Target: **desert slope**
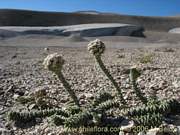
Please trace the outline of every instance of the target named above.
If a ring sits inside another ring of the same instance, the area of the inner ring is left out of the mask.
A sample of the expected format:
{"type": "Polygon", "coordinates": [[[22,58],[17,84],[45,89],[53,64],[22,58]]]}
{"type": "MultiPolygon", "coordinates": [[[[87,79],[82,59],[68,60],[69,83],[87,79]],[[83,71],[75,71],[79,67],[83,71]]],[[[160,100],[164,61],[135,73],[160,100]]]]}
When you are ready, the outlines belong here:
{"type": "Polygon", "coordinates": [[[54,26],[73,25],[77,24],[96,23],[125,23],[139,25],[143,26],[146,30],[161,31],[167,31],[171,29],[176,27],[180,27],[180,17],[150,17],[138,16],[122,15],[105,13],[101,13],[97,12],[96,14],[77,12],[73,13],[53,12],[45,12],[35,11],[8,9],[1,9],[0,12],[0,26],[54,26]]]}

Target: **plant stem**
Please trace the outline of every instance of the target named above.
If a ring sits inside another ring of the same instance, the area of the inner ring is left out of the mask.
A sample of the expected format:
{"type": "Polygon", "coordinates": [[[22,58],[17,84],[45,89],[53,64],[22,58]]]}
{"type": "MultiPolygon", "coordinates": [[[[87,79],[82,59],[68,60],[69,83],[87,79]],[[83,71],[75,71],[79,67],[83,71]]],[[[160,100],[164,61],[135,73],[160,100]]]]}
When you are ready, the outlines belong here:
{"type": "Polygon", "coordinates": [[[114,78],[113,78],[108,70],[105,66],[100,56],[98,55],[95,56],[96,62],[97,62],[99,66],[108,78],[114,86],[116,89],[120,97],[122,103],[125,104],[126,104],[126,102],[124,98],[123,97],[122,92],[114,78]]]}
{"type": "Polygon", "coordinates": [[[71,88],[71,87],[64,77],[65,76],[61,73],[63,72],[60,72],[56,75],[58,75],[58,77],[67,91],[77,106],[80,107],[78,98],[77,97],[75,93],[71,88]]]}
{"type": "Polygon", "coordinates": [[[145,104],[147,103],[147,99],[144,95],[143,97],[143,94],[137,86],[136,80],[131,80],[132,86],[134,90],[135,93],[139,99],[140,100],[145,104]]]}

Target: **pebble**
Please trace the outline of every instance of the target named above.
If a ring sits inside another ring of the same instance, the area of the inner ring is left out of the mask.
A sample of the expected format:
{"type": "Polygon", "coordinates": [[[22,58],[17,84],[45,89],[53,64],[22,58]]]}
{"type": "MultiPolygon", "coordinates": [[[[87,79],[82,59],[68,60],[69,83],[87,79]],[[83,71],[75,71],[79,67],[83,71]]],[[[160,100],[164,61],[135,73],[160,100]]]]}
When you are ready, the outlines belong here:
{"type": "Polygon", "coordinates": [[[14,101],[15,100],[17,100],[20,96],[21,95],[15,94],[13,96],[14,101]]]}
{"type": "Polygon", "coordinates": [[[139,132],[138,135],[146,135],[146,133],[142,131],[143,132],[139,132]]]}
{"type": "Polygon", "coordinates": [[[146,135],[163,135],[163,133],[162,133],[160,128],[153,128],[155,129],[150,129],[147,133],[146,135]]]}
{"type": "Polygon", "coordinates": [[[123,120],[121,124],[121,128],[120,129],[125,132],[130,132],[132,129],[133,127],[134,129],[135,125],[134,121],[131,121],[127,119],[125,120],[123,120]]]}
{"type": "Polygon", "coordinates": [[[172,83],[175,88],[180,88],[180,80],[176,81],[172,83]]]}

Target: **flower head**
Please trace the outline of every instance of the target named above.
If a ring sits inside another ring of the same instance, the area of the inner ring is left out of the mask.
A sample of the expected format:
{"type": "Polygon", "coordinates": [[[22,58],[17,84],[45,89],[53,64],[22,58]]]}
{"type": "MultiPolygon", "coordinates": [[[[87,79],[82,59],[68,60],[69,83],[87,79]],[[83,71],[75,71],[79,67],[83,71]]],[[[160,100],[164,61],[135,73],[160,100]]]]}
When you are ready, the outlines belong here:
{"type": "Polygon", "coordinates": [[[101,40],[97,39],[93,41],[91,41],[88,45],[88,51],[94,55],[97,55],[95,56],[103,54],[105,50],[105,45],[101,40]]]}
{"type": "Polygon", "coordinates": [[[63,65],[65,62],[65,61],[62,57],[62,56],[56,53],[55,53],[48,55],[44,60],[43,64],[46,70],[47,68],[48,70],[53,72],[56,73],[60,72],[62,69],[63,65]]]}

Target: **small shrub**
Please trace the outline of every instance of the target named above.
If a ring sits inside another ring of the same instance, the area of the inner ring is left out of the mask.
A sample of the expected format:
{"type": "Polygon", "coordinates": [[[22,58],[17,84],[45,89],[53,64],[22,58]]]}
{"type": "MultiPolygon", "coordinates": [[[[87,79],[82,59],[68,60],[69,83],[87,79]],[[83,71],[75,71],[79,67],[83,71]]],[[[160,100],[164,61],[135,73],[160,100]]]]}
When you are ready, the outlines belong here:
{"type": "Polygon", "coordinates": [[[138,59],[140,63],[144,64],[148,63],[152,63],[153,61],[153,54],[146,53],[142,55],[138,58],[138,59]]]}

